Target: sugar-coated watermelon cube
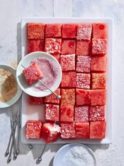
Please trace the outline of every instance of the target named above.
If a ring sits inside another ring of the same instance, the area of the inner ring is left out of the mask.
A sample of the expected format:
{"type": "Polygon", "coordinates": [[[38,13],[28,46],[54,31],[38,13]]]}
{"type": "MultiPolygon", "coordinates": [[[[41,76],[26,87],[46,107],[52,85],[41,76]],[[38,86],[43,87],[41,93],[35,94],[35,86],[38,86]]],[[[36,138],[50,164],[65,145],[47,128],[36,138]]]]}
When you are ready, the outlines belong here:
{"type": "Polygon", "coordinates": [[[98,106],[102,105],[105,105],[106,101],[106,91],[104,90],[91,90],[89,91],[90,93],[91,105],[94,106],[100,105],[98,106]]]}
{"type": "Polygon", "coordinates": [[[94,23],[93,26],[93,38],[99,39],[102,38],[106,39],[108,35],[107,34],[108,28],[107,24],[101,23],[94,23]]]}
{"type": "Polygon", "coordinates": [[[77,72],[84,72],[89,73],[90,72],[90,68],[91,58],[88,56],[77,56],[76,69],[77,72]]]}
{"type": "MultiPolygon", "coordinates": [[[[57,99],[55,95],[53,94],[50,95],[44,98],[44,103],[53,104],[59,104],[60,103],[60,99],[57,99]]],[[[58,89],[54,92],[58,95],[60,95],[60,89],[58,89]]]]}
{"type": "Polygon", "coordinates": [[[78,24],[77,29],[77,39],[80,40],[90,40],[91,38],[92,28],[92,24],[78,24]]]}
{"type": "Polygon", "coordinates": [[[67,87],[71,88],[76,87],[76,72],[63,72],[62,77],[61,87],[67,87]]]}
{"type": "Polygon", "coordinates": [[[45,51],[51,54],[60,54],[61,52],[61,39],[57,38],[46,38],[45,41],[45,51]]]}
{"type": "Polygon", "coordinates": [[[74,106],[72,105],[67,105],[69,104],[65,105],[61,105],[60,110],[60,121],[63,122],[73,122],[74,118],[74,106]]]}
{"type": "Polygon", "coordinates": [[[64,105],[68,104],[69,105],[74,105],[75,103],[75,89],[61,89],[61,96],[62,94],[61,99],[61,104],[64,105]]]}
{"type": "Polygon", "coordinates": [[[88,139],[90,134],[90,127],[89,122],[85,122],[81,123],[76,123],[75,126],[76,138],[80,139],[78,138],[82,139],[80,138],[84,139],[88,139]]]}
{"type": "Polygon", "coordinates": [[[105,106],[91,106],[90,109],[89,113],[89,117],[90,121],[98,121],[105,120],[105,106]]]}
{"type": "Polygon", "coordinates": [[[104,73],[92,73],[92,89],[105,89],[106,87],[106,74],[104,73]]]}
{"type": "Polygon", "coordinates": [[[63,71],[70,71],[75,70],[75,54],[71,54],[67,55],[61,55],[61,61],[60,59],[61,63],[61,66],[63,71]]]}
{"type": "Polygon", "coordinates": [[[27,120],[25,131],[25,135],[27,139],[40,139],[41,137],[42,122],[37,120],[29,120],[28,122],[27,120]]]}
{"type": "Polygon", "coordinates": [[[28,100],[29,104],[34,105],[42,105],[43,103],[43,98],[42,97],[38,97],[28,96],[28,100]]]}
{"type": "Polygon", "coordinates": [[[36,51],[44,51],[44,40],[38,40],[40,39],[35,40],[37,39],[33,40],[32,38],[32,40],[28,40],[27,43],[27,52],[30,53],[36,51]]]}
{"type": "Polygon", "coordinates": [[[90,122],[90,138],[93,139],[103,139],[105,136],[106,125],[105,121],[96,121],[94,122],[90,122]]]}
{"type": "Polygon", "coordinates": [[[59,24],[47,24],[46,26],[45,33],[45,37],[61,37],[61,26],[63,25],[59,24]]]}
{"type": "Polygon", "coordinates": [[[76,34],[77,28],[75,24],[63,24],[62,29],[62,38],[75,38],[76,36],[76,34]]]}
{"type": "Polygon", "coordinates": [[[94,39],[93,37],[92,42],[92,54],[94,55],[98,55],[98,54],[102,55],[107,53],[107,40],[105,39],[94,39]]]}
{"type": "Polygon", "coordinates": [[[54,122],[59,121],[59,105],[50,104],[46,104],[45,107],[45,120],[49,121],[53,121],[54,122]]]}
{"type": "Polygon", "coordinates": [[[76,104],[77,106],[88,105],[90,104],[90,99],[89,90],[80,89],[76,89],[76,104]]]}
{"type": "Polygon", "coordinates": [[[68,40],[63,40],[62,43],[62,54],[75,54],[75,50],[76,44],[75,40],[70,40],[72,39],[68,40]]]}
{"type": "Polygon", "coordinates": [[[23,74],[26,81],[29,85],[31,85],[36,82],[41,78],[43,77],[42,71],[40,69],[37,63],[36,64],[35,62],[31,64],[23,70],[23,74]]]}
{"type": "Polygon", "coordinates": [[[87,56],[90,54],[89,50],[90,52],[90,42],[88,41],[77,41],[76,52],[76,54],[80,56],[80,55],[87,56]]]}
{"type": "Polygon", "coordinates": [[[27,26],[27,38],[30,39],[44,39],[44,33],[45,25],[40,23],[28,23],[27,26]]]}
{"type": "Polygon", "coordinates": [[[77,73],[76,78],[76,86],[77,88],[90,89],[90,74],[82,73],[77,73]]]}
{"type": "Polygon", "coordinates": [[[64,139],[74,139],[75,137],[75,125],[72,123],[61,123],[61,138],[64,139]]]}
{"type": "Polygon", "coordinates": [[[89,119],[89,107],[87,106],[81,106],[79,107],[75,107],[75,122],[87,122],[89,119]]]}
{"type": "Polygon", "coordinates": [[[96,71],[101,72],[107,71],[106,70],[107,59],[106,56],[102,56],[98,57],[92,57],[91,62],[91,71],[96,72],[94,71],[98,72],[96,71]]]}

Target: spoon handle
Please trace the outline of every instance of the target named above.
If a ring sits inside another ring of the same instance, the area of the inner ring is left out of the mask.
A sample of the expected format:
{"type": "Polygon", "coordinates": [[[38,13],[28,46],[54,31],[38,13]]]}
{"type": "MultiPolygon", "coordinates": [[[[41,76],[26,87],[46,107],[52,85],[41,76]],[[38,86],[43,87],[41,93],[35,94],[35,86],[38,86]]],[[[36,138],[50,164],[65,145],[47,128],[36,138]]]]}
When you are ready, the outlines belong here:
{"type": "Polygon", "coordinates": [[[47,144],[44,144],[44,146],[40,155],[37,159],[36,162],[36,164],[39,164],[42,160],[42,156],[46,148],[47,144]]]}

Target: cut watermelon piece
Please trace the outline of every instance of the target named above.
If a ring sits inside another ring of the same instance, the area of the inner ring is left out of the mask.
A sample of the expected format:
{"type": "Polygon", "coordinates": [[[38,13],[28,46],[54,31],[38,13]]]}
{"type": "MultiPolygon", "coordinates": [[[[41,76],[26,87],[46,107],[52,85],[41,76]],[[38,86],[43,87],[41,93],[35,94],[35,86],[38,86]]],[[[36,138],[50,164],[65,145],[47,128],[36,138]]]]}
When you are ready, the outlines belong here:
{"type": "Polygon", "coordinates": [[[61,123],[61,138],[64,139],[74,139],[75,137],[75,125],[73,123],[67,124],[69,123],[61,123]]]}
{"type": "Polygon", "coordinates": [[[44,40],[28,40],[27,43],[27,52],[30,53],[36,51],[44,51],[44,40]]]}
{"type": "Polygon", "coordinates": [[[63,56],[65,54],[75,54],[75,50],[76,44],[75,40],[63,40],[62,43],[62,52],[63,56]]]}
{"type": "Polygon", "coordinates": [[[106,74],[102,73],[92,73],[92,89],[105,89],[106,87],[106,74]]]}
{"type": "Polygon", "coordinates": [[[81,123],[76,123],[75,126],[76,138],[77,138],[80,139],[78,138],[83,139],[88,139],[90,134],[90,127],[89,122],[85,122],[81,123]]]}
{"type": "Polygon", "coordinates": [[[106,67],[107,61],[106,56],[102,56],[98,57],[92,57],[91,62],[91,71],[95,72],[99,71],[97,72],[105,72],[106,71],[106,67]]]}
{"type": "Polygon", "coordinates": [[[60,136],[60,126],[54,123],[50,123],[46,122],[48,123],[44,123],[42,129],[42,133],[41,137],[43,138],[46,143],[50,143],[56,141],[57,141],[57,140],[60,136]]]}
{"type": "Polygon", "coordinates": [[[94,122],[90,122],[90,138],[93,139],[103,139],[105,136],[106,125],[105,121],[98,121],[94,122]]]}
{"type": "Polygon", "coordinates": [[[77,88],[90,89],[90,74],[81,73],[77,73],[76,78],[76,86],[77,88]]]}
{"type": "Polygon", "coordinates": [[[31,85],[36,82],[41,78],[43,77],[42,71],[40,69],[37,63],[33,62],[35,63],[33,63],[27,67],[23,70],[23,74],[26,81],[29,85],[31,85]]]}
{"type": "Polygon", "coordinates": [[[70,71],[75,70],[75,54],[72,54],[68,55],[61,55],[61,62],[62,70],[65,71],[70,71]]]}
{"type": "Polygon", "coordinates": [[[81,106],[79,107],[75,107],[75,122],[79,123],[82,122],[87,122],[89,119],[89,107],[87,106],[81,106]]]}
{"type": "Polygon", "coordinates": [[[76,72],[63,72],[62,77],[61,87],[72,87],[70,88],[76,87],[76,72]]]}
{"type": "Polygon", "coordinates": [[[67,105],[65,104],[70,105],[74,105],[75,103],[75,89],[61,89],[61,96],[62,94],[61,103],[63,105],[67,105]]]}
{"type": "Polygon", "coordinates": [[[90,90],[90,94],[91,104],[93,106],[98,106],[96,105],[100,106],[105,105],[106,101],[106,91],[104,90],[90,90]]]}
{"type": "Polygon", "coordinates": [[[91,106],[90,109],[90,121],[100,121],[105,120],[105,106],[91,106]]]}
{"type": "Polygon", "coordinates": [[[29,139],[40,139],[41,137],[42,122],[37,120],[31,120],[27,121],[26,125],[25,134],[26,138],[29,139]]]}
{"type": "Polygon", "coordinates": [[[28,96],[28,98],[29,104],[36,105],[42,105],[43,103],[43,98],[42,97],[38,97],[28,96]]]}
{"type": "Polygon", "coordinates": [[[48,37],[61,37],[61,26],[63,25],[59,24],[48,24],[46,25],[45,36],[48,37]]]}
{"type": "Polygon", "coordinates": [[[44,33],[45,25],[44,24],[36,23],[28,23],[27,26],[27,35],[28,39],[44,39],[44,33]]]}
{"type": "Polygon", "coordinates": [[[77,39],[80,40],[90,40],[91,38],[92,28],[92,24],[79,24],[77,27],[77,39]]]}
{"type": "Polygon", "coordinates": [[[73,122],[74,118],[74,106],[70,105],[62,105],[60,111],[61,109],[60,117],[60,121],[63,122],[73,122]]]}
{"type": "Polygon", "coordinates": [[[102,55],[107,53],[107,40],[105,39],[92,39],[92,54],[95,55],[99,55],[97,54],[102,55]]]}
{"type": "Polygon", "coordinates": [[[80,55],[87,56],[91,53],[89,53],[90,46],[90,42],[88,41],[77,41],[76,54],[80,56],[80,55]]]}
{"type": "MultiPolygon", "coordinates": [[[[60,103],[60,99],[57,99],[55,95],[53,94],[50,95],[44,98],[44,103],[53,104],[59,104],[60,103]]],[[[54,92],[58,95],[60,95],[60,89],[58,89],[54,92]]]]}
{"type": "Polygon", "coordinates": [[[76,89],[76,105],[78,106],[85,105],[89,105],[90,103],[90,99],[89,90],[80,89],[76,89]]]}
{"type": "Polygon", "coordinates": [[[62,29],[62,38],[75,38],[76,36],[76,34],[77,28],[75,24],[63,24],[62,29]]]}
{"type": "Polygon", "coordinates": [[[55,38],[46,38],[45,41],[45,51],[51,54],[52,54],[56,55],[54,54],[60,54],[61,52],[61,39],[55,38]]]}
{"type": "Polygon", "coordinates": [[[101,23],[94,23],[93,26],[93,38],[100,39],[101,38],[106,39],[108,35],[107,34],[108,29],[107,24],[101,23]]]}
{"type": "Polygon", "coordinates": [[[84,72],[89,73],[90,72],[90,68],[91,58],[88,56],[77,56],[77,60],[76,69],[77,72],[84,72]]]}
{"type": "Polygon", "coordinates": [[[54,122],[59,121],[59,105],[50,104],[46,104],[45,107],[45,119],[48,121],[53,121],[54,122]]]}

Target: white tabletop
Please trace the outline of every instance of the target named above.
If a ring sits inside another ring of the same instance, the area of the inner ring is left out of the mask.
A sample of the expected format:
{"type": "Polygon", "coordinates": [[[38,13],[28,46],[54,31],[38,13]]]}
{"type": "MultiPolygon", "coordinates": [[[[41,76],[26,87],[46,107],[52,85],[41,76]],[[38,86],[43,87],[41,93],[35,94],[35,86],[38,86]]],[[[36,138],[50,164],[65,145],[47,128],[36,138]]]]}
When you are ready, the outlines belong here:
{"type": "MultiPolygon", "coordinates": [[[[94,145],[90,146],[94,151],[96,155],[98,166],[123,166],[124,164],[124,109],[124,59],[124,0],[17,0],[0,0],[0,63],[8,64],[16,68],[17,60],[17,54],[19,58],[20,52],[19,46],[20,42],[20,39],[17,35],[17,29],[19,33],[17,26],[20,21],[22,17],[32,17],[36,16],[41,17],[72,17],[81,17],[85,18],[90,17],[94,18],[99,17],[109,17],[113,19],[114,23],[113,30],[114,28],[113,53],[113,68],[112,70],[113,74],[112,78],[113,82],[112,84],[113,88],[112,100],[112,108],[113,132],[112,130],[113,138],[111,146],[105,145],[94,145]]],[[[6,159],[4,158],[4,154],[10,133],[9,116],[11,109],[4,110],[0,110],[0,166],[7,166],[6,159]]],[[[21,145],[21,154],[16,161],[12,162],[8,165],[13,166],[35,166],[35,159],[39,154],[42,146],[34,146],[33,150],[29,151],[28,147],[25,145],[21,145]]],[[[43,162],[39,165],[46,166],[52,166],[52,160],[56,152],[60,147],[59,145],[50,145],[46,150],[43,156],[43,162]]],[[[18,104],[14,106],[13,105],[12,109],[18,109],[18,104]]]]}

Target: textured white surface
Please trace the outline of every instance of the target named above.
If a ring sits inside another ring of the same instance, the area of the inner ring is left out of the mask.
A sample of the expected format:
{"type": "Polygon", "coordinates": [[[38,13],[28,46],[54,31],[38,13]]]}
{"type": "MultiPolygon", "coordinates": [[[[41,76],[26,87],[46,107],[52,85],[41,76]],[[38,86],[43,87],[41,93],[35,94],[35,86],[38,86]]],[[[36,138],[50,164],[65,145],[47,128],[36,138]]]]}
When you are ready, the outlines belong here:
{"type": "MultiPolygon", "coordinates": [[[[111,17],[114,22],[113,58],[113,81],[112,85],[113,90],[113,94],[112,98],[113,100],[112,104],[113,108],[112,110],[113,114],[113,141],[112,145],[108,146],[102,146],[96,145],[90,146],[94,151],[96,155],[97,159],[98,166],[124,166],[124,134],[123,130],[124,120],[124,106],[123,102],[124,98],[124,78],[123,74],[124,66],[124,32],[124,1],[122,0],[72,0],[72,3],[65,3],[65,0],[61,0],[58,4],[61,9],[55,12],[54,5],[54,0],[15,0],[11,1],[7,0],[0,0],[0,59],[0,63],[10,64],[11,66],[15,66],[17,61],[17,55],[19,55],[19,49],[17,46],[17,42],[19,45],[19,39],[17,36],[17,24],[22,17],[28,17],[37,16],[41,17],[54,16],[66,16],[70,16],[70,12],[72,9],[72,16],[77,17],[111,17]],[[66,5],[66,13],[64,11],[66,5]]],[[[11,109],[7,110],[1,110],[0,117],[0,166],[7,166],[6,161],[4,154],[6,146],[10,132],[9,121],[9,113],[11,109]]],[[[25,166],[29,165],[31,166],[35,166],[35,159],[39,154],[42,146],[35,146],[32,152],[29,151],[27,146],[21,145],[21,154],[16,161],[10,163],[10,166],[25,166]]],[[[52,145],[47,148],[45,153],[43,156],[43,162],[39,165],[46,166],[52,166],[52,159],[56,152],[60,147],[59,145],[52,145]]],[[[12,109],[17,109],[15,105],[12,109]]]]}

